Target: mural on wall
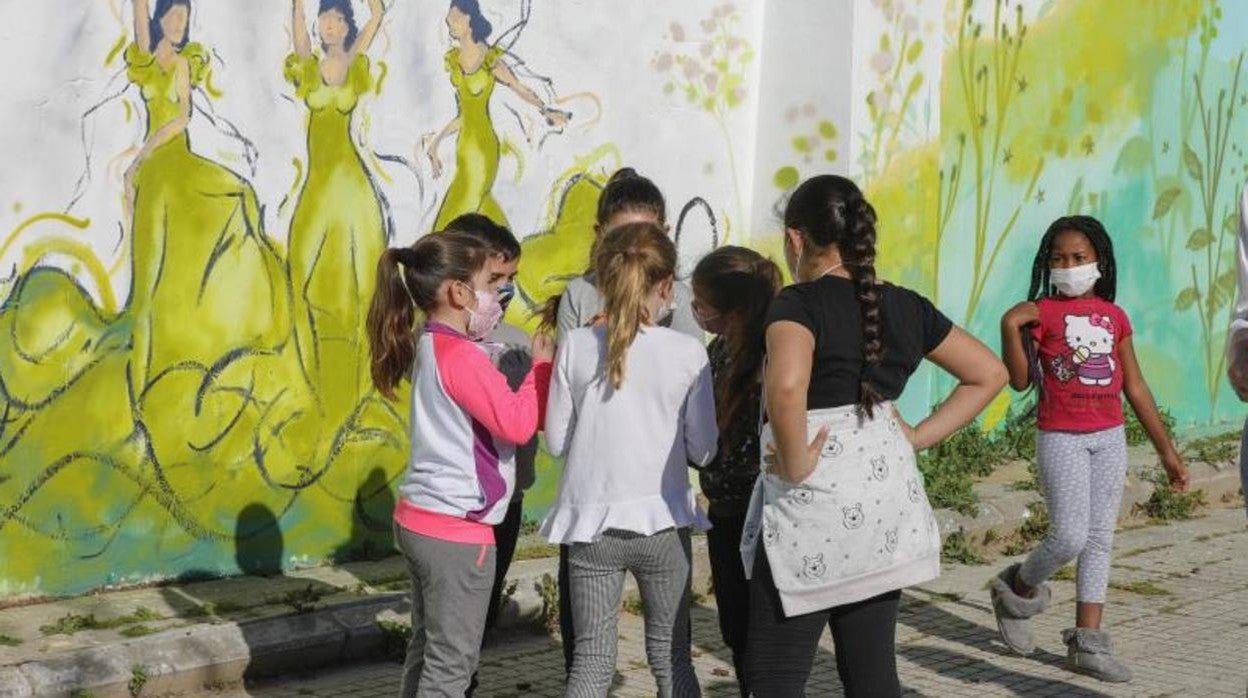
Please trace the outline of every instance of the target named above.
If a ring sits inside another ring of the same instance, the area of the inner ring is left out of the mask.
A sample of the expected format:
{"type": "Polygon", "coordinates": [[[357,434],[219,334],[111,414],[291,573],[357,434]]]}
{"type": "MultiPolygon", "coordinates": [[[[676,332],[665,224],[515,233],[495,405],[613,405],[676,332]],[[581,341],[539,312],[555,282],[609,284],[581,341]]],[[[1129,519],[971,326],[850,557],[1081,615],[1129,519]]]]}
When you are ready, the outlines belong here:
{"type": "MultiPolygon", "coordinates": [[[[373,114],[391,66],[373,53],[388,50],[390,11],[381,0],[291,0],[283,14],[290,30],[277,88],[301,112],[281,128],[298,132],[302,142],[282,168],[275,138],[251,138],[213,105],[228,100],[240,76],[210,44],[222,25],[199,26],[192,0],[134,0],[127,12],[112,8],[125,33],[105,61],[122,67],[81,121],[87,165],[67,210],[26,216],[0,243],[0,260],[16,260],[0,296],[0,392],[0,552],[9,562],[0,580],[0,595],[74,592],[177,574],[217,574],[249,569],[242,553],[276,536],[286,542],[284,565],[387,552],[394,483],[407,459],[404,400],[385,401],[370,386],[364,323],[380,252],[397,237],[392,202],[433,214],[424,185],[444,175],[438,142],[454,134],[456,160],[437,202],[433,230],[460,213],[476,210],[508,223],[495,191],[504,154],[516,157],[515,184],[524,174],[525,144],[534,152],[571,122],[570,102],[586,103],[585,136],[602,115],[601,99],[589,91],[556,98],[549,80],[532,72],[515,54],[516,40],[529,24],[531,6],[523,2],[519,21],[496,36],[477,2],[455,0],[441,10],[454,45],[442,58],[460,112],[436,139],[420,139],[429,167],[376,150],[373,114]],[[265,206],[253,182],[282,169],[295,174],[276,207],[265,206]],[[103,167],[93,145],[100,135],[128,133],[133,122],[142,132],[103,167]],[[89,204],[91,187],[112,188],[121,208],[113,244],[106,210],[89,204]],[[499,82],[536,110],[539,124],[492,96],[499,82]],[[498,128],[500,114],[514,117],[525,142],[517,145],[498,128]],[[414,180],[396,181],[393,166],[412,172],[414,180]]],[[[598,194],[610,173],[626,162],[617,144],[586,145],[545,188],[546,212],[525,240],[519,320],[585,268],[598,194]]],[[[698,195],[679,207],[674,233],[685,257],[692,258],[719,243],[718,210],[698,195]]],[[[552,460],[544,458],[544,481],[535,506],[553,495],[552,460]]]]}
{"type": "MultiPolygon", "coordinates": [[[[1248,5],[1207,0],[1143,4],[1122,0],[862,0],[855,3],[849,66],[810,64],[821,45],[776,46],[794,26],[763,32],[764,1],[673,4],[664,15],[604,1],[602,13],[490,0],[291,0],[281,3],[98,0],[83,5],[85,33],[59,35],[64,17],[38,14],[47,43],[14,45],[41,73],[15,86],[0,145],[30,162],[0,171],[0,190],[16,192],[0,212],[0,418],[0,595],[60,594],[190,572],[233,573],[246,568],[237,552],[281,535],[286,566],[387,551],[394,484],[406,461],[406,407],[371,390],[363,322],[379,253],[473,210],[508,224],[521,236],[524,255],[509,321],[532,326],[529,313],[586,268],[598,195],[611,171],[628,164],[655,178],[666,192],[683,270],[718,243],[742,243],[778,253],[774,205],[799,179],[830,169],[859,177],[880,214],[880,274],[931,295],[946,313],[995,346],[998,317],[1024,293],[1037,238],[1050,221],[1071,211],[1104,219],[1119,248],[1121,302],[1133,315],[1138,352],[1160,401],[1184,424],[1209,423],[1238,414],[1221,383],[1223,331],[1233,292],[1233,196],[1248,176],[1248,80],[1242,73],[1248,5]],[[1097,27],[1122,27],[1132,42],[1105,42],[1097,27]]],[[[556,488],[557,463],[543,454],[525,513],[539,517],[556,488]]],[[[942,375],[929,371],[906,394],[903,407],[920,410],[949,390],[942,375]]],[[[990,427],[1006,415],[1014,398],[1006,394],[988,414],[990,427]]]]}

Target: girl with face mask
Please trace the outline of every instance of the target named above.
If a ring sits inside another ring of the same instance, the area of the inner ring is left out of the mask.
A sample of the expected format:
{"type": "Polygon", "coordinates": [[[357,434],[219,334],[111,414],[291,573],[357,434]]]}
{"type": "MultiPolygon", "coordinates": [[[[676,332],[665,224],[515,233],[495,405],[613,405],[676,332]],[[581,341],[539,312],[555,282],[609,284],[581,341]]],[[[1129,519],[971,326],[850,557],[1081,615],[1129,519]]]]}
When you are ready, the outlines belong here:
{"type": "Polygon", "coordinates": [[[715,336],[708,348],[716,402],[716,416],[721,437],[717,456],[699,473],[702,492],[709,502],[708,515],[713,527],[706,534],[721,636],[731,651],[740,695],[749,696],[745,667],[746,640],[748,628],[748,584],[739,552],[747,509],[760,468],[759,422],[764,345],[762,340],[767,312],[782,283],[780,268],[773,262],[752,249],[726,245],[711,252],[700,260],[692,273],[693,315],[702,330],[715,336]]]}
{"type": "Polygon", "coordinates": [[[399,500],[394,515],[397,544],[408,563],[413,589],[412,618],[413,635],[404,670],[401,696],[464,695],[476,668],[493,586],[496,558],[494,526],[504,519],[514,486],[516,448],[532,439],[541,422],[550,378],[553,341],[543,334],[532,340],[532,369],[514,392],[505,375],[495,368],[480,342],[494,330],[503,314],[496,290],[490,286],[490,247],[471,236],[450,232],[424,237],[410,247],[388,249],[379,260],[375,292],[368,317],[372,378],[379,393],[393,400],[398,384],[411,377],[409,467],[399,483],[399,500]]]}
{"type": "Polygon", "coordinates": [[[561,338],[546,422],[546,445],[553,456],[566,458],[556,499],[540,530],[550,542],[568,546],[569,583],[560,592],[569,596],[574,627],[574,654],[566,696],[606,696],[615,672],[617,616],[625,573],[635,575],[643,601],[646,626],[646,652],[659,696],[693,697],[700,694],[691,659],[689,616],[691,557],[690,529],[709,527],[689,482],[688,465],[703,466],[715,455],[718,434],[707,352],[700,341],[656,323],[672,299],[677,251],[661,227],[643,221],[622,226],[600,241],[595,257],[598,286],[604,297],[604,320],[594,326],[575,329],[561,338]]]}
{"type": "Polygon", "coordinates": [[[1029,619],[1046,609],[1051,597],[1046,580],[1070,561],[1078,559],[1076,627],[1063,632],[1070,669],[1112,682],[1130,681],[1131,670],[1113,654],[1108,635],[1099,629],[1109,578],[1111,545],[1128,464],[1122,398],[1124,393],[1153,443],[1175,491],[1186,489],[1188,473],[1162,422],[1135,355],[1128,315],[1116,304],[1116,266],[1112,243],[1101,222],[1087,216],[1070,216],[1054,221],[1042,239],[1034,263],[1028,300],[1011,309],[1002,319],[1002,343],[1012,388],[1022,391],[1033,385],[1038,394],[1037,462],[1051,521],[1049,537],[1020,565],[1012,565],[990,581],[994,608],[1004,643],[1020,654],[1030,654],[1036,647],[1029,619]]]}

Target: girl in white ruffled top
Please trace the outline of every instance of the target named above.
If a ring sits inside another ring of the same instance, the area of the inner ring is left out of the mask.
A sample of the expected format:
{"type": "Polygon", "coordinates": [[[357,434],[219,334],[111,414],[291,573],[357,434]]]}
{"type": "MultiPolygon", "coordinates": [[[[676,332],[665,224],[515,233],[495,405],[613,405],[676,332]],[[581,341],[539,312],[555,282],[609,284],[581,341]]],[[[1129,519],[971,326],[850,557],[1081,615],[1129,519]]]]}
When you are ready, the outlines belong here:
{"type": "Polygon", "coordinates": [[[687,465],[703,466],[714,457],[718,439],[711,377],[706,349],[695,339],[659,325],[672,302],[677,250],[661,228],[651,223],[631,223],[603,238],[595,256],[595,267],[606,310],[596,324],[567,333],[559,347],[546,418],[547,447],[553,455],[566,457],[558,495],[541,528],[549,542],[570,545],[569,561],[575,649],[567,696],[606,696],[615,671],[616,619],[626,571],[636,576],[645,611],[647,656],[661,696],[695,696],[700,694],[689,654],[690,528],[707,529],[710,523],[697,505],[687,465]]]}

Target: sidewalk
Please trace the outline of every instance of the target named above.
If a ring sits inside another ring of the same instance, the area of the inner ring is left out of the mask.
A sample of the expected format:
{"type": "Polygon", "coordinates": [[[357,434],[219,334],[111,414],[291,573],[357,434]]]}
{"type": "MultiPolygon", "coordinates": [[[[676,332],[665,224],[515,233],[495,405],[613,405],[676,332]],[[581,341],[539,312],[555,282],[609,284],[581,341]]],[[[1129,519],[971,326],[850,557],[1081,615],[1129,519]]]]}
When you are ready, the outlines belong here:
{"type": "MultiPolygon", "coordinates": [[[[383,657],[396,639],[378,620],[405,623],[407,576],[402,560],[393,556],[385,560],[308,569],[273,578],[238,578],[105,593],[0,610],[0,698],[35,695],[66,695],[79,688],[99,698],[131,695],[131,686],[142,686],[144,695],[167,693],[193,694],[209,687],[234,687],[266,677],[383,657]]],[[[1027,521],[1027,503],[1038,498],[1036,492],[1018,491],[1004,482],[1012,477],[1008,467],[976,487],[982,502],[977,517],[940,512],[942,529],[947,533],[963,529],[969,539],[979,540],[988,528],[1006,534],[1027,521]]],[[[501,620],[512,628],[540,626],[556,570],[553,558],[518,561],[510,572],[515,585],[501,620]]],[[[548,639],[512,633],[505,645],[509,653],[520,652],[524,671],[506,670],[503,676],[530,675],[529,666],[561,665],[561,656],[548,639]]],[[[1215,506],[1237,496],[1238,478],[1233,469],[1193,465],[1193,487],[1203,488],[1215,506]]],[[[726,659],[717,643],[713,609],[699,609],[699,640],[705,655],[701,662],[726,659]]],[[[957,586],[958,572],[951,570],[931,592],[969,594],[981,584],[986,568],[973,568],[966,588],[957,586]]],[[[708,569],[703,538],[695,539],[695,589],[706,590],[708,569]]],[[[1123,512],[1148,496],[1153,486],[1133,477],[1124,499],[1123,512]]],[[[1116,550],[1128,550],[1127,537],[1154,535],[1144,529],[1123,534],[1116,550]]],[[[621,631],[638,638],[641,632],[626,615],[621,631]]],[[[731,664],[710,666],[701,677],[707,682],[731,664]]],[[[1208,520],[1235,522],[1220,511],[1208,520]]],[[[932,603],[918,592],[908,603],[932,603]]],[[[370,683],[395,668],[384,666],[370,683]]],[[[636,656],[624,661],[645,661],[638,647],[636,656]]],[[[1132,459],[1140,467],[1148,458],[1141,456],[1132,459]]],[[[1248,558],[1248,544],[1238,554],[1248,558]]],[[[544,552],[539,544],[529,552],[544,552]]]]}
{"type": "MultiPolygon", "coordinates": [[[[985,581],[998,567],[948,566],[939,580],[905,593],[898,632],[899,671],[908,694],[938,696],[1244,696],[1248,688],[1248,529],[1243,509],[1217,509],[1202,519],[1166,526],[1141,527],[1119,533],[1105,624],[1137,678],[1128,685],[1109,685],[1064,671],[1060,631],[1073,623],[1074,582],[1054,581],[1054,608],[1037,621],[1038,653],[1028,658],[1013,656],[998,642],[985,581]]],[[[484,653],[481,671],[481,696],[562,696],[562,651],[548,636],[512,635],[500,639],[484,653]]],[[[401,667],[394,662],[368,664],[321,675],[219,692],[219,698],[292,698],[299,696],[396,696],[401,667]]],[[[695,666],[706,696],[736,697],[729,654],[719,639],[711,598],[694,611],[695,666]]],[[[652,696],[655,689],[644,660],[641,617],[622,612],[616,697],[652,696]]],[[[827,632],[807,691],[810,696],[842,696],[827,632]]]]}

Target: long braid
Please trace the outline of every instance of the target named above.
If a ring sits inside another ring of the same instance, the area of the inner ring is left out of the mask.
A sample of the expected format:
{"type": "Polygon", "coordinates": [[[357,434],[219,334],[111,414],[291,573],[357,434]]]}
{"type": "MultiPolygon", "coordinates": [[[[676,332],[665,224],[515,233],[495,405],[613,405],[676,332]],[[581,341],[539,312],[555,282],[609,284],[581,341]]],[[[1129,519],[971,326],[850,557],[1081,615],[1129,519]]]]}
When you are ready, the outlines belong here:
{"type": "Polygon", "coordinates": [[[874,417],[874,409],[883,399],[870,380],[870,371],[882,362],[884,353],[883,330],[881,318],[879,285],[875,269],[876,247],[876,215],[872,206],[863,197],[849,202],[850,227],[848,244],[842,250],[848,253],[846,263],[856,287],[856,296],[859,303],[862,320],[862,344],[863,366],[860,378],[859,406],[870,417],[874,417]]]}

